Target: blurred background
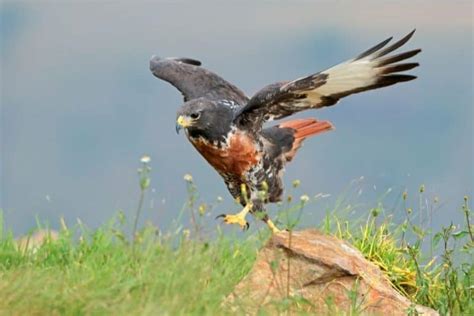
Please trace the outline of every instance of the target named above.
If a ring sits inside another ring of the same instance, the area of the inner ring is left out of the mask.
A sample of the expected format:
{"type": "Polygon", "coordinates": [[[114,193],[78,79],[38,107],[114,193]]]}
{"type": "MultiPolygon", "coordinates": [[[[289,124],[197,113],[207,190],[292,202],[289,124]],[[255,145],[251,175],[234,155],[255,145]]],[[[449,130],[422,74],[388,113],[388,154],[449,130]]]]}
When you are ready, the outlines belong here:
{"type": "MultiPolygon", "coordinates": [[[[57,227],[60,216],[73,223],[79,218],[91,228],[99,226],[121,210],[130,218],[136,209],[139,191],[137,169],[143,154],[151,155],[151,189],[147,192],[142,219],[152,221],[164,230],[176,217],[186,200],[185,174],[191,173],[200,193],[200,201],[211,203],[221,196],[224,200],[212,214],[238,211],[218,174],[205,162],[183,136],[175,133],[175,113],[183,98],[172,86],[153,77],[147,66],[151,55],[193,57],[251,95],[268,83],[294,79],[323,69],[353,57],[389,36],[402,37],[414,28],[418,30],[404,49],[422,48],[423,52],[415,58],[422,65],[413,71],[419,78],[415,81],[349,97],[334,107],[299,115],[331,120],[337,130],[309,140],[285,173],[287,188],[295,178],[302,181],[297,194],[326,195],[306,208],[303,226],[316,225],[347,191],[355,192],[345,203],[363,205],[365,211],[383,199],[395,216],[401,216],[398,205],[403,191],[408,190],[409,203],[428,205],[437,197],[432,226],[461,221],[463,196],[474,194],[473,141],[473,6],[471,1],[451,2],[418,1],[406,2],[320,2],[242,2],[225,5],[217,2],[67,1],[2,1],[0,10],[1,28],[0,204],[7,225],[18,235],[36,226],[36,217],[57,227]],[[418,189],[422,183],[426,186],[422,201],[418,201],[418,189]]],[[[216,223],[209,215],[210,226],[216,223]]]]}

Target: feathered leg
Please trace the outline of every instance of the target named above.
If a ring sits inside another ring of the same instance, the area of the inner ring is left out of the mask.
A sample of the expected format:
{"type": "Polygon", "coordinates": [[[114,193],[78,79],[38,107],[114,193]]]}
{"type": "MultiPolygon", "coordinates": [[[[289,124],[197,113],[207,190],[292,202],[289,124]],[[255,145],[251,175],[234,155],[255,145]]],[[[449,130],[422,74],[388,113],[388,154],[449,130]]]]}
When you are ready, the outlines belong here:
{"type": "Polygon", "coordinates": [[[265,223],[266,223],[269,228],[272,232],[274,234],[281,232],[273,222],[268,215],[265,210],[262,201],[258,200],[259,201],[254,201],[254,206],[251,212],[253,215],[260,219],[265,223]]]}

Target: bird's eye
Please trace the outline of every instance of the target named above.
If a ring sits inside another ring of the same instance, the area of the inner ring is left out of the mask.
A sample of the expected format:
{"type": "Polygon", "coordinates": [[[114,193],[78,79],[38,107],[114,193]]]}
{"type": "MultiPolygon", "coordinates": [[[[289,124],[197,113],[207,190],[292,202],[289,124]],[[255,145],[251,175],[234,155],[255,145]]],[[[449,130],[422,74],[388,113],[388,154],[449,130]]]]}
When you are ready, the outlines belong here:
{"type": "Polygon", "coordinates": [[[200,113],[198,112],[197,113],[193,113],[189,116],[193,119],[198,119],[200,117],[200,113]]]}

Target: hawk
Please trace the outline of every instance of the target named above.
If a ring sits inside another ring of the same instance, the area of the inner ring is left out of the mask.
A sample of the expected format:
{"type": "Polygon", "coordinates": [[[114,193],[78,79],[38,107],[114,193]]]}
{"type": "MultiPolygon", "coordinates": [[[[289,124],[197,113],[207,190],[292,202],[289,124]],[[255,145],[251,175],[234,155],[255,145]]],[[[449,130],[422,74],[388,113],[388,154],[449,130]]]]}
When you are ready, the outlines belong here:
{"type": "Polygon", "coordinates": [[[230,193],[244,208],[236,215],[224,214],[220,215],[226,224],[239,224],[244,230],[250,227],[245,217],[248,213],[261,215],[260,217],[274,233],[279,231],[265,211],[264,204],[281,201],[283,191],[282,174],[286,164],[292,160],[306,138],[332,130],[334,126],[328,121],[307,118],[290,120],[271,127],[264,127],[265,122],[284,118],[304,110],[333,106],[342,98],[352,94],[388,86],[401,82],[413,80],[416,76],[402,73],[420,65],[415,62],[405,61],[419,53],[421,48],[397,54],[390,54],[407,42],[414,35],[414,30],[398,41],[387,46],[392,37],[385,40],[352,59],[334,66],[326,70],[291,81],[273,83],[263,88],[250,98],[238,88],[214,73],[202,67],[200,61],[189,58],[161,58],[153,56],[150,61],[150,69],[154,76],[170,83],[182,93],[185,102],[177,112],[176,130],[183,128],[189,141],[205,159],[222,177],[230,193]]]}

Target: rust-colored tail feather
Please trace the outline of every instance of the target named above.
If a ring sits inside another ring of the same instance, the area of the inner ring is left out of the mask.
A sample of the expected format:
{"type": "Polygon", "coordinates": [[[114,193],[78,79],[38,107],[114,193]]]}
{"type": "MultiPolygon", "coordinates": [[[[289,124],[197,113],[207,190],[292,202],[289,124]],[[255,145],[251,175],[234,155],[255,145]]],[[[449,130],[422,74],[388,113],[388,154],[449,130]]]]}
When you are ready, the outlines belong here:
{"type": "Polygon", "coordinates": [[[285,155],[286,161],[291,161],[294,157],[298,149],[301,147],[302,143],[306,137],[315,135],[335,129],[332,123],[328,121],[319,121],[315,119],[309,118],[311,119],[298,119],[285,122],[279,124],[279,128],[290,128],[295,130],[293,135],[295,139],[292,147],[285,155]]]}
{"type": "Polygon", "coordinates": [[[305,138],[309,136],[316,135],[328,131],[335,129],[332,123],[328,121],[319,121],[315,119],[309,118],[311,119],[298,119],[284,122],[279,125],[282,128],[291,128],[295,130],[295,134],[294,135],[295,139],[305,138]]]}

